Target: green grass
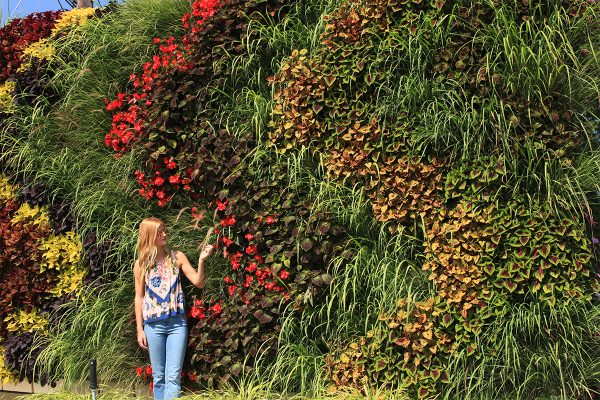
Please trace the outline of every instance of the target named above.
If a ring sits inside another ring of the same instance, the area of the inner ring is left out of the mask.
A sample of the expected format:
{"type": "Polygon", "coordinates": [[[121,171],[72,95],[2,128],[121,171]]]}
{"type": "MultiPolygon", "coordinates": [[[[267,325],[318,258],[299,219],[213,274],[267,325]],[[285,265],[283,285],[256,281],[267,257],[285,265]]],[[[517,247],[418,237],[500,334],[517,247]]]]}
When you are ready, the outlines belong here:
{"type": "Polygon", "coordinates": [[[600,330],[600,309],[596,306],[584,303],[573,303],[569,304],[559,304],[554,308],[542,307],[538,304],[522,304],[513,306],[505,310],[505,314],[494,322],[482,338],[482,348],[489,351],[481,351],[481,362],[470,363],[467,356],[459,357],[451,367],[452,381],[444,394],[444,398],[480,399],[482,394],[500,393],[514,399],[551,398],[571,399],[580,397],[589,398],[591,393],[590,388],[596,387],[600,379],[600,361],[597,356],[597,349],[600,344],[600,339],[597,335],[600,330]],[[489,344],[497,344],[496,350],[492,351],[489,344]]]}
{"type": "MultiPolygon", "coordinates": [[[[283,395],[279,393],[270,392],[259,386],[251,386],[247,387],[227,388],[222,390],[193,394],[184,394],[180,399],[187,400],[300,400],[402,400],[406,398],[401,392],[393,393],[389,393],[381,391],[373,391],[365,395],[353,393],[339,393],[335,395],[328,395],[326,394],[314,396],[294,395],[283,395]]],[[[26,400],[80,400],[89,399],[89,394],[76,394],[65,392],[60,392],[52,394],[37,394],[21,396],[19,399],[26,400]]],[[[140,392],[124,390],[107,389],[105,391],[100,388],[98,400],[129,400],[135,398],[140,398],[140,392]]],[[[143,398],[151,398],[145,390],[141,397],[143,398]]]]}

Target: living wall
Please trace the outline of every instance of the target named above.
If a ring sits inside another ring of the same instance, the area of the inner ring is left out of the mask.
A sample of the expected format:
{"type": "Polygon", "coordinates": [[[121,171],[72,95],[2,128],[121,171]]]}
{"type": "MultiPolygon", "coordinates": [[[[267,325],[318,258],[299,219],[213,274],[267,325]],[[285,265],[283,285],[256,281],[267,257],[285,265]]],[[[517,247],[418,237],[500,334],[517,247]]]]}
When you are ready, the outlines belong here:
{"type": "MultiPolygon", "coordinates": [[[[84,378],[86,360],[96,356],[104,379],[126,381],[136,374],[148,383],[152,374],[134,340],[131,265],[138,221],[149,214],[164,218],[171,233],[170,244],[194,258],[199,241],[208,240],[221,250],[210,260],[207,290],[186,290],[190,329],[184,384],[191,389],[253,383],[283,392],[366,391],[377,388],[414,398],[592,398],[599,389],[600,365],[596,356],[599,337],[597,223],[599,186],[598,115],[600,107],[597,6],[593,1],[532,2],[391,0],[271,1],[204,0],[177,2],[131,0],[65,34],[54,33],[21,53],[22,70],[38,68],[36,78],[9,78],[2,130],[2,165],[70,200],[79,226],[73,239],[91,233],[112,240],[106,256],[121,269],[101,289],[81,289],[86,301],[76,302],[47,334],[39,358],[42,374],[71,383],[84,378]],[[47,42],[53,49],[49,59],[40,55],[47,42]]],[[[43,261],[21,255],[24,260],[42,271],[43,261]]]]}
{"type": "MultiPolygon", "coordinates": [[[[76,301],[86,297],[100,284],[99,278],[107,271],[104,257],[108,250],[108,242],[98,243],[93,233],[81,236],[76,233],[76,223],[68,202],[54,197],[46,187],[31,182],[11,169],[4,168],[11,178],[0,174],[0,227],[0,266],[2,270],[2,295],[0,317],[0,334],[2,349],[0,376],[3,382],[34,381],[44,384],[54,382],[42,368],[54,368],[37,363],[39,353],[47,346],[50,327],[55,325],[64,308],[74,308],[76,301]]],[[[4,56],[1,62],[3,99],[0,109],[0,126],[12,133],[16,132],[8,121],[10,116],[26,106],[47,104],[56,97],[46,86],[52,74],[49,65],[55,51],[56,42],[70,30],[85,23],[89,17],[102,14],[98,10],[84,9],[64,12],[36,13],[22,19],[15,19],[0,30],[4,56]]]]}

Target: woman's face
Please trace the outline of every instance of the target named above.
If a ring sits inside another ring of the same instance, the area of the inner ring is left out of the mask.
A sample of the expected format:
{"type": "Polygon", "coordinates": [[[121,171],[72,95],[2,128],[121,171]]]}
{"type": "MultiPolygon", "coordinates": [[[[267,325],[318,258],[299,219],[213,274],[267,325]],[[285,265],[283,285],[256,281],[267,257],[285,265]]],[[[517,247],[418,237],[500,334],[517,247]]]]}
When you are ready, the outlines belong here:
{"type": "Polygon", "coordinates": [[[166,245],[167,241],[167,234],[165,230],[165,226],[162,224],[158,227],[157,231],[157,235],[155,241],[155,246],[158,248],[163,247],[166,245]]]}

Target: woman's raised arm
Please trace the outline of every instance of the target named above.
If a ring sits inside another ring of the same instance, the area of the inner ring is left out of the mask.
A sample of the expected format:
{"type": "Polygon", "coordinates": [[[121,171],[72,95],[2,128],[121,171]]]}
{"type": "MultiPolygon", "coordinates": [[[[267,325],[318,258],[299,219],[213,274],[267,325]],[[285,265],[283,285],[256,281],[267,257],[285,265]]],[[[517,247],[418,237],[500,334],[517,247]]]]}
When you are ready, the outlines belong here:
{"type": "Polygon", "coordinates": [[[203,288],[205,284],[205,267],[204,263],[206,258],[211,255],[214,249],[212,245],[206,245],[202,251],[199,258],[197,270],[193,268],[185,254],[179,251],[176,252],[176,257],[178,265],[181,267],[185,275],[195,287],[203,288]]]}

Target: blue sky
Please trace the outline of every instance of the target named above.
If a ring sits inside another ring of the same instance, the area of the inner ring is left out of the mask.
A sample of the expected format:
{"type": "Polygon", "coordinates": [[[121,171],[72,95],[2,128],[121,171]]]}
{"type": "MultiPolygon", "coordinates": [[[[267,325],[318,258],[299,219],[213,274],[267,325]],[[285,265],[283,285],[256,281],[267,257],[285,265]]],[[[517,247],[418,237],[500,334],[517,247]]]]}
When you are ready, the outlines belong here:
{"type": "MultiPolygon", "coordinates": [[[[58,0],[0,0],[2,4],[2,14],[1,12],[2,25],[10,15],[12,18],[25,16],[33,12],[40,11],[57,10],[61,8],[58,0]]],[[[62,1],[63,5],[67,7],[66,1],[62,1]]]]}
{"type": "MultiPolygon", "coordinates": [[[[1,10],[0,26],[3,25],[9,16],[13,18],[22,17],[34,12],[39,11],[57,10],[62,9],[58,0],[0,0],[1,10]]],[[[93,1],[95,6],[108,4],[108,0],[93,1]]],[[[67,2],[63,0],[62,1],[63,6],[68,7],[67,2]]]]}

